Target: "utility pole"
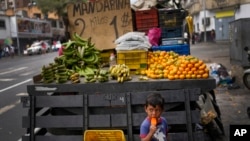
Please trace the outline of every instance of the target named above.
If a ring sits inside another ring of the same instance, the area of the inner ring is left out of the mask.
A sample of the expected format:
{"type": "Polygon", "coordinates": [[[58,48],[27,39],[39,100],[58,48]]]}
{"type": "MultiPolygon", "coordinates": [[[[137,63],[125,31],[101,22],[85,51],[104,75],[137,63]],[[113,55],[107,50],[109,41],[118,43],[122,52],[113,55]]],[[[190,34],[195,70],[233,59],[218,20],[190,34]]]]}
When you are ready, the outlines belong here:
{"type": "Polygon", "coordinates": [[[12,1],[14,2],[13,7],[15,20],[16,24],[15,22],[16,26],[16,37],[17,43],[18,53],[19,57],[21,54],[20,45],[19,38],[18,29],[18,25],[16,11],[16,0],[12,1]]]}
{"type": "Polygon", "coordinates": [[[204,42],[207,42],[206,29],[206,0],[203,0],[203,6],[204,18],[203,22],[204,30],[204,42]]]}

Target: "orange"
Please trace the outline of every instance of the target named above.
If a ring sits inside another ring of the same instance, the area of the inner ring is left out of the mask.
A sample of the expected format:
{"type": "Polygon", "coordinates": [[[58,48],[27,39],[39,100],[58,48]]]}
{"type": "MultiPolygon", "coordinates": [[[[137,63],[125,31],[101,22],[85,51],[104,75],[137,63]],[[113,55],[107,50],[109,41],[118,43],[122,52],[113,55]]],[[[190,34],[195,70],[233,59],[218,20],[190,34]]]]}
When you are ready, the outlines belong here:
{"type": "Polygon", "coordinates": [[[206,64],[201,64],[203,65],[199,66],[199,69],[205,69],[206,68],[206,64]]]}
{"type": "Polygon", "coordinates": [[[192,79],[196,79],[196,74],[192,74],[191,77],[192,79]]]}
{"type": "Polygon", "coordinates": [[[184,74],[180,74],[179,77],[181,79],[185,79],[185,75],[184,74]]]}
{"type": "Polygon", "coordinates": [[[187,74],[185,75],[186,79],[191,79],[191,75],[189,74],[187,74]]]}
{"type": "Polygon", "coordinates": [[[174,75],[168,75],[168,79],[170,80],[174,80],[174,78],[175,80],[174,75]]]}
{"type": "Polygon", "coordinates": [[[204,73],[203,75],[202,73],[202,78],[208,78],[209,76],[209,74],[208,73],[204,73]]]}
{"type": "Polygon", "coordinates": [[[200,79],[201,77],[200,73],[199,75],[198,73],[196,76],[197,79],[200,79]]]}

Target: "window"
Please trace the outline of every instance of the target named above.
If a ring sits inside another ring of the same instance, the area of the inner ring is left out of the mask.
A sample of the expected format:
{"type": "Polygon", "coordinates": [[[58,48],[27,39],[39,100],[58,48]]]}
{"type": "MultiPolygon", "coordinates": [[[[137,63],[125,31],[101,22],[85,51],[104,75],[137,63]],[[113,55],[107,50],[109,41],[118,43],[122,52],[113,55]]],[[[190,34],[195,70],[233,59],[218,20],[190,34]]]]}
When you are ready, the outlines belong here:
{"type": "Polygon", "coordinates": [[[6,29],[6,27],[5,20],[1,20],[0,18],[0,29],[6,29]]]}
{"type": "Polygon", "coordinates": [[[36,18],[42,19],[41,18],[41,14],[39,13],[35,13],[32,15],[36,18]]]}
{"type": "Polygon", "coordinates": [[[63,28],[63,22],[61,21],[59,21],[59,27],[62,28],[63,28]]]}
{"type": "MultiPolygon", "coordinates": [[[[208,26],[210,25],[210,18],[209,17],[205,19],[205,25],[208,26]]],[[[204,18],[202,18],[202,25],[204,25],[204,18]]]]}
{"type": "Polygon", "coordinates": [[[52,20],[51,22],[51,26],[54,28],[58,27],[57,26],[57,24],[55,20],[52,20]]]}

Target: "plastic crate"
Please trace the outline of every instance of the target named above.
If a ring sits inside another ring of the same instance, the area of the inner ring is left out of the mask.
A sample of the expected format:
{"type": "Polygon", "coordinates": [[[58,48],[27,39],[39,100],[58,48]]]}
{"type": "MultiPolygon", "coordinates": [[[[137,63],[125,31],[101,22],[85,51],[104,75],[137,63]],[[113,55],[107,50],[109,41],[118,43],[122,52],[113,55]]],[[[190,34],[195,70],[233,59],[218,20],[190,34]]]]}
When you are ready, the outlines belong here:
{"type": "Polygon", "coordinates": [[[170,38],[183,37],[183,28],[182,27],[178,27],[170,28],[161,27],[161,32],[162,30],[161,37],[164,38],[170,38]]]}
{"type": "Polygon", "coordinates": [[[86,130],[84,133],[84,140],[82,141],[126,141],[125,138],[124,134],[122,130],[86,130]]]}
{"type": "Polygon", "coordinates": [[[158,50],[163,51],[173,51],[181,55],[189,55],[190,53],[190,46],[188,44],[185,44],[181,45],[177,45],[165,46],[167,45],[163,46],[153,46],[152,49],[151,47],[152,51],[160,51],[158,50]]]}
{"type": "Polygon", "coordinates": [[[139,31],[145,31],[147,32],[150,28],[157,27],[159,26],[158,19],[158,10],[153,8],[149,10],[136,11],[135,13],[136,25],[136,30],[139,31]]]}
{"type": "Polygon", "coordinates": [[[115,52],[115,50],[113,49],[109,49],[111,50],[105,50],[101,51],[100,55],[101,59],[101,63],[109,63],[110,54],[115,52]]]}
{"type": "Polygon", "coordinates": [[[161,41],[161,45],[177,45],[184,44],[185,40],[185,39],[181,37],[179,38],[162,38],[161,41]]]}
{"type": "Polygon", "coordinates": [[[185,12],[180,10],[173,10],[159,9],[158,14],[159,12],[159,26],[162,27],[176,27],[181,26],[183,25],[183,21],[185,18],[185,12]]]}
{"type": "Polygon", "coordinates": [[[129,51],[118,51],[117,54],[117,64],[123,64],[127,65],[130,69],[132,71],[136,70],[140,70],[147,69],[147,55],[148,51],[140,50],[133,50],[129,51]]]}

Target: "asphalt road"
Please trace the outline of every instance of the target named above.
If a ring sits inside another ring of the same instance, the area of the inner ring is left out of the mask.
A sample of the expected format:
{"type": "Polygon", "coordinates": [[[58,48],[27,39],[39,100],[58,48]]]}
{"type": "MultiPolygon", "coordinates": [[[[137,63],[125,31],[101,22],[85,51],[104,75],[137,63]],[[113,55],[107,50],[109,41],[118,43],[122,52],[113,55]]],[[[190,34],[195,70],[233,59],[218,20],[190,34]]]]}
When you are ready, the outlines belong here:
{"type": "Polygon", "coordinates": [[[52,63],[54,58],[57,54],[57,52],[52,53],[48,53],[44,55],[22,56],[15,56],[14,58],[6,57],[0,59],[0,137],[6,141],[16,141],[20,139],[22,135],[26,133],[26,129],[22,129],[22,116],[28,114],[27,109],[22,107],[22,103],[20,101],[20,95],[27,95],[26,86],[32,84],[32,76],[39,74],[43,65],[48,65],[51,61],[52,63]]]}

